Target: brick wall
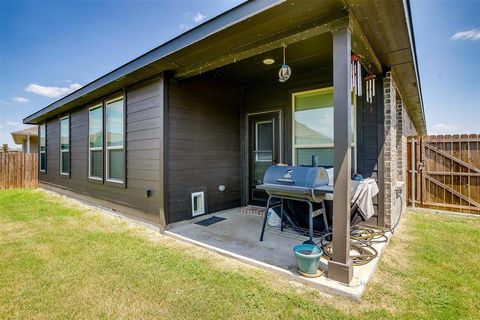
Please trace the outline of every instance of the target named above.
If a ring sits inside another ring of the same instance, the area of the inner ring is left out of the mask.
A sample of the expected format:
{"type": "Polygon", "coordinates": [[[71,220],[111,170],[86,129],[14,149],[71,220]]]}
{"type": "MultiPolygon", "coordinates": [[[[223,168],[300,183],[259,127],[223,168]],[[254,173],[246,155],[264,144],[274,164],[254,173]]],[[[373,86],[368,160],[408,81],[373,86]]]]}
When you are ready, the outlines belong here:
{"type": "Polygon", "coordinates": [[[385,181],[385,218],[387,226],[391,226],[396,220],[399,214],[406,208],[407,198],[406,172],[407,168],[407,137],[410,135],[415,135],[416,131],[405,106],[403,100],[398,92],[392,72],[387,72],[384,81],[385,143],[384,148],[385,163],[384,167],[385,181]]]}

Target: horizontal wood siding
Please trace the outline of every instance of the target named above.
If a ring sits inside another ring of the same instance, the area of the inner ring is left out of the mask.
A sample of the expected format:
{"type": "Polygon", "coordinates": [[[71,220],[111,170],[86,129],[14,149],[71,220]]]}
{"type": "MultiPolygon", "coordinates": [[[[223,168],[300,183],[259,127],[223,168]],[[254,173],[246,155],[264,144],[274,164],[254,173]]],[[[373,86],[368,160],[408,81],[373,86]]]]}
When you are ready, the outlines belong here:
{"type": "Polygon", "coordinates": [[[40,173],[40,182],[81,194],[91,196],[134,209],[130,213],[140,218],[159,224],[159,209],[161,197],[160,190],[160,142],[163,125],[161,115],[163,111],[160,94],[160,80],[150,80],[127,90],[126,97],[127,101],[126,114],[126,166],[127,170],[126,187],[103,184],[88,179],[88,105],[74,110],[71,114],[71,178],[59,175],[59,122],[57,118],[47,120],[47,173],[40,173]],[[145,198],[146,189],[152,190],[151,197],[145,198]]]}
{"type": "Polygon", "coordinates": [[[374,203],[375,215],[370,218],[369,223],[374,224],[378,224],[383,217],[384,213],[384,186],[383,165],[384,157],[383,153],[384,137],[384,117],[383,84],[382,78],[377,78],[376,82],[376,95],[373,99],[373,103],[366,103],[364,93],[362,97],[357,97],[357,108],[356,112],[357,118],[357,172],[365,178],[371,177],[376,180],[380,190],[378,195],[374,199],[374,203]]]}
{"type": "Polygon", "coordinates": [[[168,189],[169,201],[168,208],[168,223],[179,221],[191,218],[190,199],[190,194],[192,190],[206,189],[208,213],[239,206],[241,194],[240,113],[242,97],[240,87],[209,78],[205,76],[178,82],[171,82],[169,88],[168,123],[168,174],[169,178],[168,189]],[[222,192],[218,190],[218,185],[225,185],[226,189],[222,192]]]}

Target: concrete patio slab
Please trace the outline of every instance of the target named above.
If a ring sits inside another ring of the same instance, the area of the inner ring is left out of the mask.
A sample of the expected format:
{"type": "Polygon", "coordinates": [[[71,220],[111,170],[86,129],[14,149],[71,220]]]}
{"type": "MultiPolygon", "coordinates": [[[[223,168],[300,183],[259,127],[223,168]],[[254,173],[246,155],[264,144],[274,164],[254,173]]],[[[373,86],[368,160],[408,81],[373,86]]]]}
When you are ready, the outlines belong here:
{"type": "MultiPolygon", "coordinates": [[[[374,248],[379,252],[378,257],[366,265],[354,267],[354,276],[349,286],[329,279],[324,276],[316,278],[308,278],[300,275],[296,270],[296,260],[292,250],[295,245],[301,243],[308,238],[290,233],[283,233],[275,229],[267,228],[263,242],[259,241],[262,222],[261,216],[241,212],[240,208],[236,208],[198,217],[194,219],[170,225],[165,234],[187,242],[195,244],[241,261],[291,277],[296,280],[327,293],[332,293],[356,299],[360,299],[369,281],[388,242],[375,244],[374,248]],[[214,216],[225,218],[226,219],[209,226],[196,225],[195,222],[214,216]]],[[[320,269],[328,271],[328,261],[322,258],[320,269]]],[[[388,240],[391,235],[387,234],[388,240]]]]}

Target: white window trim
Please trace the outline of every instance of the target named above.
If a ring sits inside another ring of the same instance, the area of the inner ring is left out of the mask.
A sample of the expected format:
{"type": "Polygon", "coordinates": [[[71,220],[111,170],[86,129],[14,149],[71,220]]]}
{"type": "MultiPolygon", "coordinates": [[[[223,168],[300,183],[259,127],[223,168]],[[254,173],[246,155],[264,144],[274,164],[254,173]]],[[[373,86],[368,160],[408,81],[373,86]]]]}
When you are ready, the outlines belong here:
{"type": "Polygon", "coordinates": [[[67,116],[60,118],[59,125],[60,132],[59,137],[59,148],[60,154],[59,165],[60,175],[69,176],[70,174],[71,168],[69,168],[69,172],[63,172],[63,153],[70,153],[70,116],[67,116]],[[67,120],[68,118],[68,149],[64,150],[62,150],[62,134],[61,129],[62,121],[67,120]]]}
{"type": "Polygon", "coordinates": [[[96,176],[92,176],[91,173],[91,151],[102,151],[103,154],[104,138],[104,115],[103,117],[104,111],[102,102],[97,104],[89,108],[88,121],[88,175],[89,179],[101,181],[103,181],[103,174],[102,177],[96,176]],[[102,146],[100,147],[90,147],[90,111],[98,108],[102,108],[102,120],[101,118],[102,126],[102,146]]]}
{"type": "MultiPolygon", "coordinates": [[[[292,94],[292,164],[296,166],[296,149],[309,148],[313,149],[316,148],[334,148],[334,143],[317,144],[307,145],[295,144],[295,97],[301,95],[316,92],[332,91],[335,88],[332,86],[328,87],[310,90],[298,92],[292,94]]],[[[352,103],[353,111],[352,109],[353,117],[352,115],[353,126],[352,130],[354,131],[352,143],[351,147],[354,149],[353,152],[354,155],[352,159],[352,169],[355,173],[357,170],[357,148],[356,137],[357,133],[356,114],[356,96],[352,103]]]]}
{"type": "Polygon", "coordinates": [[[199,191],[201,192],[195,192],[191,194],[191,202],[192,216],[197,216],[205,213],[205,192],[203,191],[199,191]],[[194,208],[195,200],[197,197],[201,197],[201,208],[196,210],[195,212],[194,208]]]}
{"type": "Polygon", "coordinates": [[[272,162],[273,160],[273,150],[258,150],[258,125],[261,124],[268,123],[272,123],[272,132],[273,142],[273,146],[275,146],[275,124],[273,120],[267,120],[265,121],[260,121],[255,123],[255,161],[258,162],[272,162]],[[270,160],[261,160],[260,161],[258,152],[271,152],[272,154],[272,159],[270,160]]]}
{"type": "MultiPolygon", "coordinates": [[[[105,130],[104,135],[105,136],[104,143],[106,152],[105,159],[106,159],[105,170],[106,171],[104,174],[106,178],[106,181],[120,184],[124,184],[124,179],[110,178],[109,175],[109,150],[124,150],[125,140],[125,121],[124,95],[121,95],[109,100],[105,102],[105,110],[104,108],[105,116],[105,124],[104,128],[107,129],[108,123],[108,111],[107,113],[108,104],[121,100],[123,101],[123,123],[122,146],[108,146],[108,140],[107,138],[108,130],[105,130]]],[[[123,169],[125,173],[125,168],[123,168],[123,169]]],[[[125,166],[125,158],[124,161],[125,166]]]]}
{"type": "Polygon", "coordinates": [[[40,125],[39,132],[39,155],[40,153],[39,162],[39,171],[45,173],[46,171],[47,166],[46,153],[47,144],[46,137],[46,123],[44,123],[40,125]],[[42,146],[41,142],[42,138],[41,135],[42,131],[41,129],[42,125],[44,128],[44,133],[45,137],[43,137],[45,141],[45,150],[43,151],[41,150],[42,146]],[[45,169],[42,170],[41,167],[41,161],[42,157],[40,156],[43,154],[45,154],[45,169]]]}

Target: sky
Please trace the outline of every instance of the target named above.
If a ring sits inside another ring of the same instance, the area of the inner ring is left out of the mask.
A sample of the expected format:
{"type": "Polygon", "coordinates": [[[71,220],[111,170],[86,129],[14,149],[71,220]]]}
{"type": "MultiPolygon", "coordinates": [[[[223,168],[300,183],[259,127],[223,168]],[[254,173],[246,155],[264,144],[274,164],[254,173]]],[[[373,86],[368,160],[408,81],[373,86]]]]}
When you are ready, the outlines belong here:
{"type": "MultiPolygon", "coordinates": [[[[243,0],[174,1],[13,1],[0,0],[0,144],[5,143],[13,146],[10,132],[23,128],[22,119],[71,92],[183,32],[239,4],[243,0]]],[[[465,133],[480,133],[480,0],[470,1],[441,1],[411,0],[418,61],[428,130],[428,134],[465,133]]]]}

